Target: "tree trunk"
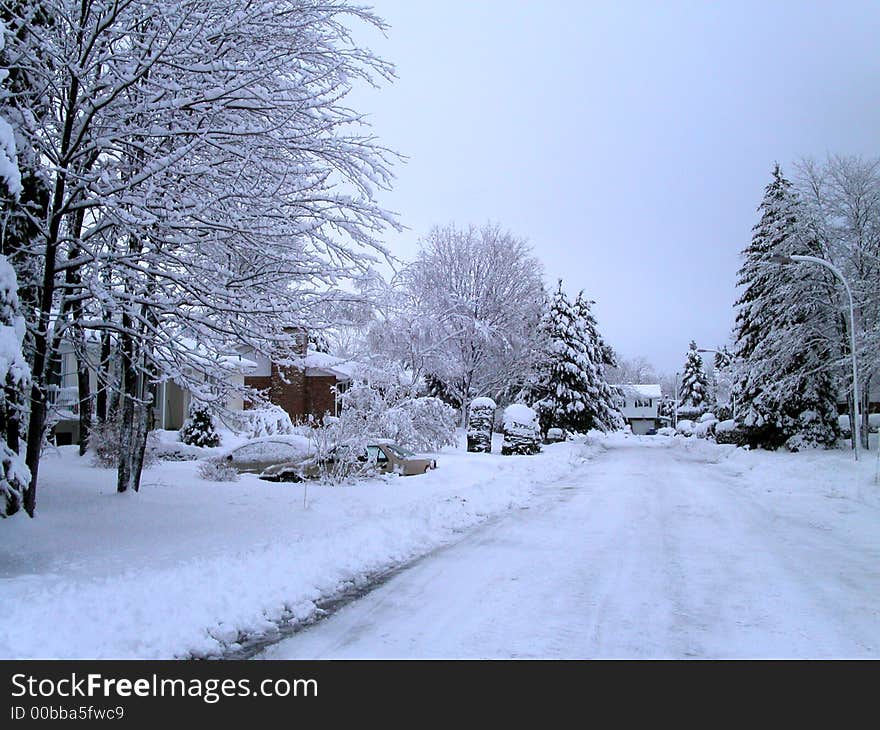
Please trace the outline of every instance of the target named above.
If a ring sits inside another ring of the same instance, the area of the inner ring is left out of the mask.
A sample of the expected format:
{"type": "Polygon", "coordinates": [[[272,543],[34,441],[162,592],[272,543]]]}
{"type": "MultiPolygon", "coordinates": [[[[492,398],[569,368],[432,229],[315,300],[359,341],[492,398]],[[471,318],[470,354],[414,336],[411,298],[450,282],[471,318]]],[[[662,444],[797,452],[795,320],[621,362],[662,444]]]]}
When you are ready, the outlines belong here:
{"type": "MultiPolygon", "coordinates": [[[[79,451],[80,457],[88,451],[92,421],[92,403],[88,362],[85,357],[79,356],[77,360],[77,376],[79,411],[80,440],[79,451]]],[[[85,346],[84,338],[82,345],[85,346]]]]}
{"type": "MultiPolygon", "coordinates": [[[[104,423],[108,417],[108,389],[110,381],[110,367],[111,345],[110,335],[108,331],[102,331],[100,336],[101,340],[100,360],[97,377],[96,404],[96,418],[100,423],[104,423]]],[[[106,319],[109,321],[109,315],[106,319]]]]}
{"type": "Polygon", "coordinates": [[[137,398],[137,372],[134,361],[134,342],[130,332],[131,320],[129,314],[123,314],[123,331],[120,335],[120,359],[121,379],[120,386],[121,396],[119,425],[119,460],[117,478],[117,493],[126,492],[132,484],[133,451],[135,447],[135,430],[137,418],[136,410],[137,398]]]}
{"type": "Polygon", "coordinates": [[[864,390],[862,394],[862,402],[861,406],[862,410],[861,416],[862,420],[861,427],[861,431],[862,445],[866,451],[870,449],[870,427],[869,410],[870,398],[871,376],[866,376],[864,384],[864,390]]]}

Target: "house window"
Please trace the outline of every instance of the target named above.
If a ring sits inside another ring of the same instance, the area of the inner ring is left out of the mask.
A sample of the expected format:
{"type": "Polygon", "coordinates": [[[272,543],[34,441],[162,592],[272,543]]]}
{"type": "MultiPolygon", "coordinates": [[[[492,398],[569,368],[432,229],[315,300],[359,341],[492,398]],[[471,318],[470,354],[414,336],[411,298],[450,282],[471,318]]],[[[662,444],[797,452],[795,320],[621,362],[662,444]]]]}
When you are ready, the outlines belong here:
{"type": "Polygon", "coordinates": [[[652,399],[637,399],[634,404],[636,408],[650,408],[652,405],[652,399]]]}

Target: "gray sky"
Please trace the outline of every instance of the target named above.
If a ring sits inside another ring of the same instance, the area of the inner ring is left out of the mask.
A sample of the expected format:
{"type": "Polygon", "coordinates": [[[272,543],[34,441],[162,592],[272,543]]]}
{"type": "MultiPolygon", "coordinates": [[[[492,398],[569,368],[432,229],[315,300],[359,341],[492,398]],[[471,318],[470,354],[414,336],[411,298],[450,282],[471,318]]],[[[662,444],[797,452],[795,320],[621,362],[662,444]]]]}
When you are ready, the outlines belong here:
{"type": "Polygon", "coordinates": [[[529,241],[545,266],[548,284],[562,276],[569,293],[582,289],[597,302],[594,309],[605,338],[624,356],[644,355],[663,371],[680,369],[690,339],[711,348],[728,340],[740,250],[748,243],[757,208],[776,159],[791,176],[793,162],[803,156],[823,157],[829,153],[880,155],[880,2],[563,2],[372,0],[377,13],[391,25],[387,39],[371,33],[367,44],[397,67],[398,81],[378,92],[356,92],[351,105],[368,112],[380,140],[410,158],[396,168],[396,189],[380,199],[410,229],[387,240],[395,255],[413,257],[419,240],[433,224],[496,222],[529,241]]]}

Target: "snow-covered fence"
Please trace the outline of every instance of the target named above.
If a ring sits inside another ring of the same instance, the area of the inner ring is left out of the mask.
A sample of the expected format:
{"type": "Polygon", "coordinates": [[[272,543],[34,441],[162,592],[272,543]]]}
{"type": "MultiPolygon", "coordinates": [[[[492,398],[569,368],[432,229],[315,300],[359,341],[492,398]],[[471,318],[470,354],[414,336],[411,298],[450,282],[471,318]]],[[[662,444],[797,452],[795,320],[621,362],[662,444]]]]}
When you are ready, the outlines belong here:
{"type": "Polygon", "coordinates": [[[467,452],[487,453],[491,452],[491,444],[495,412],[497,407],[495,401],[487,397],[480,397],[471,402],[467,433],[467,452]]]}
{"type": "Polygon", "coordinates": [[[534,454],[540,452],[540,433],[538,415],[533,409],[523,404],[512,404],[503,411],[503,432],[504,438],[502,446],[502,455],[523,454],[534,454]]]}

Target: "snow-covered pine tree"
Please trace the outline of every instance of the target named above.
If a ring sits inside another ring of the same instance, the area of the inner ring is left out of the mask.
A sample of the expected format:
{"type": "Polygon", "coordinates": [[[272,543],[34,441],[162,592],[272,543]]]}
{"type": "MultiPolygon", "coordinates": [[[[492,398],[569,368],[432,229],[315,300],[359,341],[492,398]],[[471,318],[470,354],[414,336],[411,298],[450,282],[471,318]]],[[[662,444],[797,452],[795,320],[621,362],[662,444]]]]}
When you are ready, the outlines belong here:
{"type": "MultiPolygon", "coordinates": [[[[20,313],[17,277],[6,256],[0,252],[0,518],[19,512],[31,475],[19,451],[19,421],[29,377],[29,369],[22,353],[22,344],[25,333],[25,323],[20,313]]],[[[2,204],[2,216],[5,221],[10,207],[17,205],[22,189],[22,177],[18,166],[16,145],[13,130],[4,117],[0,115],[0,200],[2,204]]],[[[6,32],[4,23],[0,19],[0,51],[2,51],[6,32]]]]}
{"type": "Polygon", "coordinates": [[[614,367],[616,363],[613,350],[603,339],[598,329],[598,323],[591,310],[593,302],[585,298],[582,290],[575,299],[574,308],[579,330],[583,339],[583,345],[590,367],[586,368],[587,384],[587,407],[583,421],[583,430],[597,429],[604,432],[622,429],[623,419],[619,411],[617,392],[608,384],[605,372],[605,367],[614,367]]]}
{"type": "Polygon", "coordinates": [[[559,280],[557,289],[551,299],[540,326],[545,339],[546,351],[543,355],[540,371],[532,388],[533,395],[538,397],[533,406],[539,415],[542,434],[553,426],[574,431],[580,422],[579,415],[586,410],[585,394],[587,381],[584,371],[584,354],[582,348],[582,340],[577,331],[577,321],[573,307],[563,289],[562,280],[559,280]]]}
{"type": "Polygon", "coordinates": [[[701,355],[697,350],[696,341],[691,341],[682,373],[682,381],[679,391],[680,405],[686,408],[701,409],[709,407],[710,393],[709,384],[701,355]]]}
{"type": "Polygon", "coordinates": [[[542,324],[547,350],[534,392],[541,397],[535,402],[544,434],[551,427],[558,427],[569,431],[584,432],[594,428],[605,431],[621,427],[622,423],[615,401],[615,394],[605,379],[604,366],[613,364],[613,353],[599,335],[596,321],[590,310],[590,303],[581,292],[572,304],[564,293],[561,279],[542,324]]]}
{"type": "Polygon", "coordinates": [[[186,444],[202,447],[217,447],[220,443],[220,437],[215,428],[212,416],[206,407],[194,401],[190,406],[188,418],[180,430],[181,441],[186,444]]]}
{"type": "Polygon", "coordinates": [[[738,285],[744,289],[739,299],[734,336],[736,421],[747,432],[750,445],[774,449],[785,443],[793,449],[834,444],[837,433],[836,406],[837,384],[833,373],[831,345],[836,311],[833,285],[821,269],[800,265],[780,265],[768,261],[772,255],[820,254],[816,241],[802,224],[798,199],[777,164],[759,209],[761,218],[754,228],[753,239],[743,253],[745,261],[739,272],[738,285]]]}
{"type": "MultiPolygon", "coordinates": [[[[29,380],[29,369],[22,353],[22,343],[25,332],[24,320],[19,313],[16,274],[4,255],[0,254],[0,517],[11,515],[19,510],[30,479],[30,473],[19,450],[19,426],[21,412],[29,380]]],[[[7,183],[0,178],[0,188],[7,183]]]]}

